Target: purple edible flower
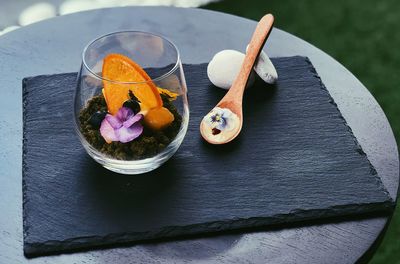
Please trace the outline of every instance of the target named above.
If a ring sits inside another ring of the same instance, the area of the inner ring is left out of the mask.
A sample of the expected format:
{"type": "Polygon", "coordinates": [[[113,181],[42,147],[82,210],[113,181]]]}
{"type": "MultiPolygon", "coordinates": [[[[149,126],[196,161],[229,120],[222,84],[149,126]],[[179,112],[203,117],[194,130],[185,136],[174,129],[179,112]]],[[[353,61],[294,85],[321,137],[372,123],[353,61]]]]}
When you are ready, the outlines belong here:
{"type": "Polygon", "coordinates": [[[142,114],[135,114],[131,109],[126,107],[121,107],[115,116],[107,114],[101,124],[100,131],[101,134],[107,143],[111,143],[113,141],[118,141],[122,143],[126,143],[131,141],[140,136],[143,131],[143,127],[139,121],[143,118],[142,114]]]}
{"type": "Polygon", "coordinates": [[[215,107],[209,114],[207,119],[206,120],[211,127],[216,129],[220,131],[226,130],[230,130],[233,128],[232,124],[232,120],[233,114],[229,109],[225,108],[215,107]]]}

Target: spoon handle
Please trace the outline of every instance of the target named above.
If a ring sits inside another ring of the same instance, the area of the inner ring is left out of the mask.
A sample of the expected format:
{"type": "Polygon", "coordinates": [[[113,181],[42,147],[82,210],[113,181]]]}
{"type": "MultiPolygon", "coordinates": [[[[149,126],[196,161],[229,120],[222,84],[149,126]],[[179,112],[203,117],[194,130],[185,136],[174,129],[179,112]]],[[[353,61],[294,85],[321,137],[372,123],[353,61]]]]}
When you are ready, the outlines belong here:
{"type": "Polygon", "coordinates": [[[246,86],[248,79],[253,68],[256,60],[260,53],[270,33],[273,26],[274,18],[272,14],[267,14],[260,20],[253,34],[247,50],[245,58],[242,65],[239,73],[235,79],[231,87],[225,97],[220,101],[226,101],[229,99],[238,102],[241,104],[244,90],[246,86]]]}

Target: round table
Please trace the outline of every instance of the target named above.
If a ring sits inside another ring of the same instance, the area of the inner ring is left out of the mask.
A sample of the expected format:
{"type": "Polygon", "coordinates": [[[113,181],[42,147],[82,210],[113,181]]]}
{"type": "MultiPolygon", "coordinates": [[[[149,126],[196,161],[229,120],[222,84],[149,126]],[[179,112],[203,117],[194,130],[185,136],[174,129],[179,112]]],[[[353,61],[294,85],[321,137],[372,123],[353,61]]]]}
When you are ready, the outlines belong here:
{"type": "MultiPolygon", "coordinates": [[[[198,9],[188,9],[161,7],[125,7],[84,12],[55,18],[25,27],[0,37],[0,104],[2,108],[0,115],[0,263],[161,263],[165,262],[186,263],[352,263],[358,260],[366,260],[373,252],[383,234],[390,217],[379,217],[326,224],[318,223],[311,225],[257,232],[216,236],[158,243],[139,244],[131,247],[98,250],[30,259],[26,259],[23,254],[22,204],[22,98],[21,79],[27,76],[78,71],[80,66],[83,47],[93,38],[109,32],[123,30],[140,30],[158,33],[167,36],[179,46],[183,63],[208,63],[214,54],[223,49],[233,49],[244,51],[257,22],[231,15],[198,9]]],[[[297,37],[275,28],[264,49],[271,57],[298,55],[309,57],[370,160],[375,167],[392,198],[396,199],[399,180],[399,163],[397,145],[388,121],[379,105],[367,90],[350,72],[328,55],[297,37]]]]}

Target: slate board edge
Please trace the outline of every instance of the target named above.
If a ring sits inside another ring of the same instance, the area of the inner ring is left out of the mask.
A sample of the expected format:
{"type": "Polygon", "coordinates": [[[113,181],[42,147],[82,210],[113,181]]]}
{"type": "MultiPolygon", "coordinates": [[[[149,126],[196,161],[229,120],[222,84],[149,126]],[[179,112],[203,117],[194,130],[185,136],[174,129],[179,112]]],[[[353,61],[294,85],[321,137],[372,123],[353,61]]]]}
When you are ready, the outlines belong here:
{"type": "MultiPolygon", "coordinates": [[[[375,178],[378,188],[385,193],[389,200],[387,201],[392,203],[393,210],[394,210],[395,204],[394,200],[391,197],[389,193],[383,184],[375,168],[370,161],[367,154],[365,152],[355,136],[351,128],[342,114],[336,103],[323,82],[321,78],[318,74],[310,59],[308,57],[304,57],[306,62],[310,64],[310,67],[314,76],[318,79],[322,89],[327,93],[331,100],[330,101],[331,104],[334,105],[338,112],[339,116],[343,121],[343,122],[354,141],[356,148],[357,152],[362,156],[364,156],[368,163],[370,167],[371,175],[375,178]]],[[[294,56],[297,57],[303,57],[301,56],[294,56]]]]}
{"type": "MultiPolygon", "coordinates": [[[[111,234],[106,236],[78,237],[62,241],[51,241],[36,243],[29,243],[29,228],[25,225],[26,213],[25,207],[27,202],[26,195],[25,175],[28,167],[25,162],[26,148],[26,114],[25,109],[28,103],[26,99],[28,92],[26,89],[26,84],[31,77],[27,77],[22,80],[23,88],[23,145],[22,174],[23,194],[24,254],[28,257],[34,257],[49,254],[55,254],[63,252],[71,252],[72,250],[87,249],[105,246],[115,246],[135,242],[150,240],[154,240],[155,237],[162,238],[177,237],[177,234],[191,235],[211,233],[222,231],[247,228],[252,227],[259,227],[267,225],[275,225],[279,224],[301,222],[313,219],[324,219],[332,217],[349,216],[357,215],[359,210],[364,213],[392,212],[395,205],[395,203],[381,181],[375,169],[368,158],[367,154],[363,150],[330,94],[321,79],[309,58],[301,56],[293,56],[289,57],[281,57],[279,59],[297,57],[305,58],[305,61],[310,64],[311,73],[318,78],[322,89],[327,92],[331,99],[330,103],[336,107],[339,115],[353,138],[358,153],[366,158],[379,189],[385,193],[388,199],[382,202],[337,206],[330,208],[303,211],[301,217],[298,210],[294,220],[290,217],[295,211],[286,214],[278,215],[274,217],[261,217],[241,219],[225,221],[212,222],[183,227],[181,226],[170,226],[154,232],[126,233],[111,234]],[[190,229],[184,232],[180,231],[185,228],[190,229]],[[205,225],[209,231],[203,231],[205,225]],[[55,252],[54,248],[60,249],[55,252]],[[281,221],[282,218],[287,221],[281,221]],[[338,214],[337,209],[340,209],[338,214]]],[[[32,77],[46,76],[50,76],[54,74],[45,74],[32,77]]],[[[62,73],[58,75],[70,74],[72,73],[62,73]]],[[[274,57],[270,60],[274,61],[274,57]]]]}
{"type": "Polygon", "coordinates": [[[72,253],[72,252],[98,249],[103,247],[110,248],[117,247],[123,245],[132,245],[139,242],[156,242],[164,239],[173,238],[185,238],[198,235],[218,235],[219,232],[223,231],[246,230],[250,231],[264,226],[273,227],[288,223],[292,224],[315,220],[325,220],[347,216],[358,216],[360,211],[365,215],[372,213],[387,213],[392,212],[394,204],[391,200],[386,202],[363,204],[356,204],[339,206],[335,206],[330,208],[309,210],[295,210],[287,214],[283,214],[272,217],[255,217],[232,220],[211,222],[186,226],[169,226],[153,232],[140,232],[116,233],[105,236],[94,236],[78,237],[66,240],[60,241],[55,240],[37,243],[29,243],[27,237],[24,238],[24,255],[29,258],[64,253],[72,253]]]}
{"type": "Polygon", "coordinates": [[[26,212],[27,205],[26,207],[26,205],[28,201],[27,196],[27,186],[25,180],[26,176],[25,178],[26,171],[28,166],[26,164],[26,158],[25,158],[27,150],[26,145],[27,140],[26,133],[26,112],[25,110],[27,106],[28,102],[26,98],[28,92],[26,89],[26,85],[30,77],[29,77],[22,79],[22,97],[23,117],[22,115],[23,120],[22,125],[23,123],[23,127],[22,150],[22,189],[23,197],[22,204],[23,226],[24,249],[24,254],[25,252],[25,242],[28,236],[28,226],[26,222],[27,217],[26,212]]]}

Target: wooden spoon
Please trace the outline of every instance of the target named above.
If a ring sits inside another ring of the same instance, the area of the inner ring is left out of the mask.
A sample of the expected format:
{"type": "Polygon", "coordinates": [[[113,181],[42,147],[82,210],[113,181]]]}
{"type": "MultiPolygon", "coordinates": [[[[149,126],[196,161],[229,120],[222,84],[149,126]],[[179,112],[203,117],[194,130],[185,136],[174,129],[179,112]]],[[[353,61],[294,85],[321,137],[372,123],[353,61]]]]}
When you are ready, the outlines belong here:
{"type": "Polygon", "coordinates": [[[267,14],[259,21],[249,44],[247,52],[239,73],[228,92],[221,100],[203,119],[200,125],[200,131],[203,138],[208,142],[212,144],[224,144],[233,140],[241,131],[243,122],[242,103],[243,95],[248,79],[257,58],[268,37],[273,25],[274,18],[271,14],[267,14]]]}

